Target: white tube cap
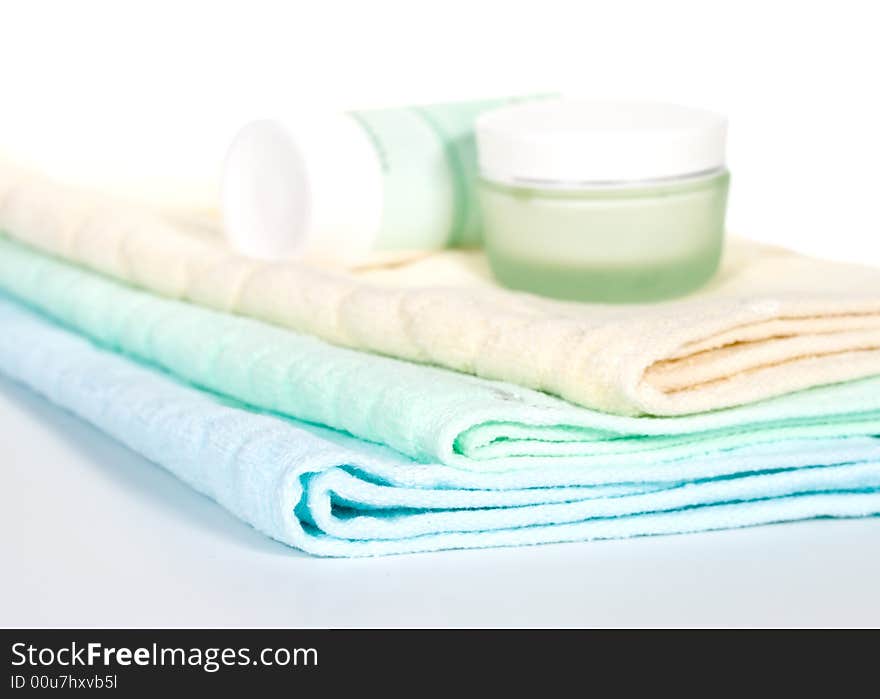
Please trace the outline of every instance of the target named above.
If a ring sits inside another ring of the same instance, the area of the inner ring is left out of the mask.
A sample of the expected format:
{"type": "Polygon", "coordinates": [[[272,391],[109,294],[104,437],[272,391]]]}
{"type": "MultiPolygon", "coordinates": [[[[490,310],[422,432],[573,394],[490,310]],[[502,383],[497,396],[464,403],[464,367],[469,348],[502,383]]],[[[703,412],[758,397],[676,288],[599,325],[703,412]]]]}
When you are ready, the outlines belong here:
{"type": "Polygon", "coordinates": [[[373,247],[379,232],[383,205],[383,174],[379,155],[361,126],[350,115],[331,113],[300,117],[290,122],[256,121],[244,126],[231,145],[224,166],[221,197],[224,230],[232,246],[244,255],[271,260],[299,258],[343,264],[362,259],[373,247]]]}
{"type": "Polygon", "coordinates": [[[724,117],[708,111],[667,104],[636,102],[599,102],[559,99],[551,99],[525,103],[493,110],[477,119],[476,128],[480,170],[485,179],[504,183],[539,186],[590,186],[673,178],[707,172],[723,167],[725,157],[726,121],[724,117]]]}

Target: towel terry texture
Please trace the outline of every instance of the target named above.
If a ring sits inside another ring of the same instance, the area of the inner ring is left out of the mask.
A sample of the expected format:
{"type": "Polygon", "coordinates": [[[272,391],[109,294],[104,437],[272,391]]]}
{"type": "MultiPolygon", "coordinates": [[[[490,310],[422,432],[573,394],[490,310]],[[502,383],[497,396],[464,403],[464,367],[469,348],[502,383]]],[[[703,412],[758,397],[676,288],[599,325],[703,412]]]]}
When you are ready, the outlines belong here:
{"type": "Polygon", "coordinates": [[[434,365],[547,392],[587,407],[627,415],[680,415],[740,405],[810,387],[880,374],[880,270],[825,262],[743,241],[728,244],[721,272],[707,288],[688,299],[647,306],[626,307],[562,303],[502,290],[491,282],[481,254],[450,251],[391,268],[331,271],[294,263],[265,264],[233,254],[213,235],[196,233],[131,208],[68,189],[3,165],[0,169],[0,230],[33,246],[160,294],[260,319],[323,338],[333,344],[434,365]]]}
{"type": "Polygon", "coordinates": [[[227,399],[179,383],[164,374],[103,349],[0,296],[0,365],[5,373],[81,417],[178,476],[266,534],[311,553],[332,556],[376,555],[440,549],[527,544],[688,532],[821,517],[854,517],[880,514],[880,440],[863,437],[780,442],[770,448],[750,447],[730,450],[677,471],[674,463],[653,481],[631,481],[621,470],[616,484],[593,479],[594,467],[573,465],[564,470],[525,469],[498,473],[469,472],[437,464],[419,464],[388,449],[321,428],[251,411],[227,399]],[[533,486],[536,470],[543,485],[533,486]]]}
{"type": "MultiPolygon", "coordinates": [[[[818,388],[754,404],[698,415],[675,417],[629,417],[603,414],[524,388],[330,345],[318,339],[255,321],[152,295],[38,253],[0,237],[0,289],[102,345],[168,371],[183,380],[259,409],[330,427],[390,447],[422,462],[438,462],[468,471],[501,472],[535,465],[545,471],[592,466],[592,478],[617,482],[623,472],[636,481],[668,472],[667,463],[740,447],[796,440],[880,435],[880,377],[818,388]]],[[[677,473],[685,473],[693,464],[680,463],[677,473]]]]}

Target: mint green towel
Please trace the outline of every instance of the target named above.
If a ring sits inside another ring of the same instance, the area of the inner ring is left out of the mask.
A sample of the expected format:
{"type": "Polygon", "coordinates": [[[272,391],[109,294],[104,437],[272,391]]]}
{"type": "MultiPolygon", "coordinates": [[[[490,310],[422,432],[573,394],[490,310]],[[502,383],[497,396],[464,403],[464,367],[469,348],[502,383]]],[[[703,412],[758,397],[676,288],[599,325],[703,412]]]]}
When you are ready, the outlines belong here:
{"type": "MultiPolygon", "coordinates": [[[[346,349],[253,320],[229,315],[151,295],[43,255],[5,239],[0,239],[0,288],[99,343],[169,371],[184,380],[259,409],[342,430],[366,440],[390,446],[415,459],[476,471],[504,471],[539,466],[542,470],[592,466],[592,482],[621,482],[621,467],[634,479],[660,478],[675,461],[677,478],[688,478],[688,458],[741,447],[795,440],[880,435],[880,378],[809,390],[757,404],[698,415],[662,418],[612,416],[582,408],[529,389],[346,349]]],[[[706,475],[706,464],[699,465],[700,476],[706,475]]]]}

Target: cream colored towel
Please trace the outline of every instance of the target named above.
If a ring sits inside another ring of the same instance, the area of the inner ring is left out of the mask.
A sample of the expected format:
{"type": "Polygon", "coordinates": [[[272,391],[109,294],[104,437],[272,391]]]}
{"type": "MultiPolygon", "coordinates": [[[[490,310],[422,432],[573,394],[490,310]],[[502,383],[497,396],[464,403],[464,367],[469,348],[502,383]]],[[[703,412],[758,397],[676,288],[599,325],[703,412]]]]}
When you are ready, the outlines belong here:
{"type": "Polygon", "coordinates": [[[42,178],[3,165],[0,169],[0,230],[26,243],[161,294],[260,319],[313,334],[337,344],[437,365],[546,391],[582,405],[620,414],[683,414],[742,404],[808,387],[880,374],[880,269],[823,262],[738,239],[729,244],[720,274],[705,290],[684,300],[641,306],[607,306],[556,302],[495,287],[480,252],[447,252],[396,264],[368,265],[356,270],[329,270],[294,262],[273,264],[249,260],[228,250],[215,232],[195,230],[95,195],[63,188],[42,178]]]}

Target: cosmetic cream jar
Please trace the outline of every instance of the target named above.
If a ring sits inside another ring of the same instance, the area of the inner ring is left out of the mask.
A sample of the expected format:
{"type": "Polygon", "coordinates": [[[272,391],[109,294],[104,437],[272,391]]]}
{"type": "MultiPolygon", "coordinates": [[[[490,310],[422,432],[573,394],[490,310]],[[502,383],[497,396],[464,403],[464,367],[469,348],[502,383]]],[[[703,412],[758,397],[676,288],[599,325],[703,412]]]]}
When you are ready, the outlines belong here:
{"type": "Polygon", "coordinates": [[[628,102],[603,103],[554,99],[502,108],[483,115],[476,123],[485,247],[494,275],[505,286],[556,298],[598,302],[642,302],[680,296],[703,286],[717,270],[722,248],[729,175],[725,167],[726,122],[723,117],[707,111],[663,104],[628,102]]]}

